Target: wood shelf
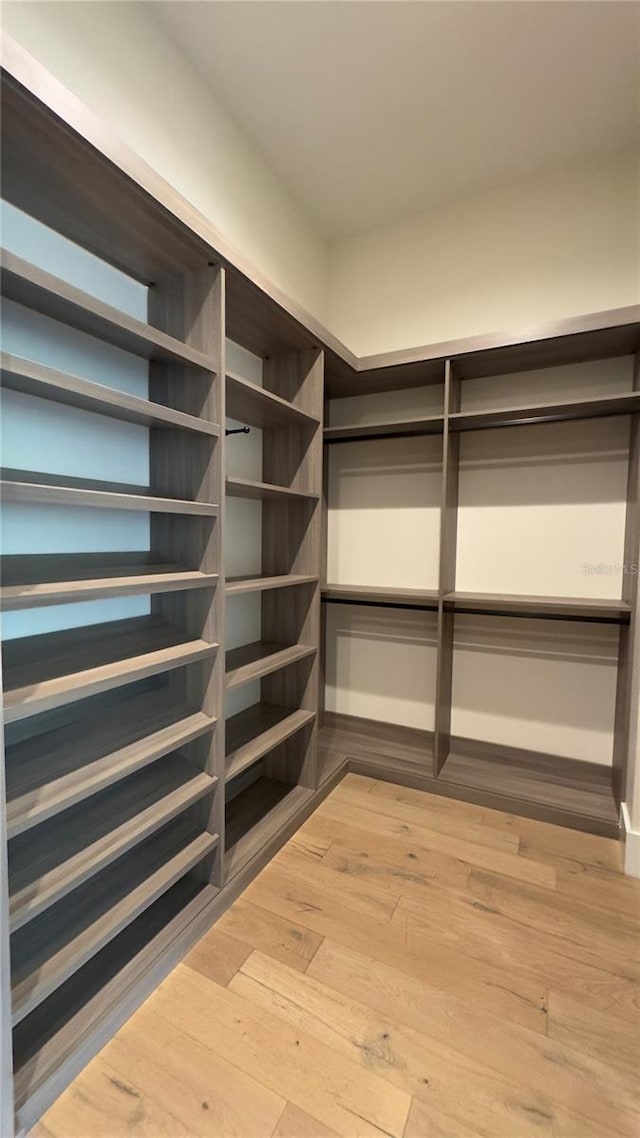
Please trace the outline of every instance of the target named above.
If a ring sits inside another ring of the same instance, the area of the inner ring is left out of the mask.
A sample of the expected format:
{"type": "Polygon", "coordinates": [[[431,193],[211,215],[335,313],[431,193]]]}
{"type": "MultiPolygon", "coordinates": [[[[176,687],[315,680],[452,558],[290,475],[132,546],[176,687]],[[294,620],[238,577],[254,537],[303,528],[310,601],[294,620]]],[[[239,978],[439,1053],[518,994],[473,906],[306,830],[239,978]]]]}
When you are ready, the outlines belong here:
{"type": "Polygon", "coordinates": [[[291,574],[287,575],[267,576],[262,577],[249,576],[227,577],[225,587],[227,596],[291,587],[302,585],[317,583],[319,578],[313,575],[291,574]]]}
{"type": "Polygon", "coordinates": [[[226,491],[229,496],[249,499],[295,500],[314,502],[319,499],[319,494],[313,492],[294,490],[283,486],[233,477],[226,477],[226,491]]]}
{"type": "Polygon", "coordinates": [[[630,618],[631,606],[626,601],[606,599],[549,597],[532,595],[478,593],[469,592],[453,592],[444,594],[443,599],[446,606],[461,612],[531,616],[627,623],[630,618]]]}
{"type": "Polygon", "coordinates": [[[187,875],[182,878],[16,1026],[14,1033],[15,1100],[18,1124],[27,1131],[69,1081],[99,1049],[184,953],[184,944],[190,940],[189,931],[198,921],[203,932],[203,916],[214,901],[217,891],[187,875]],[[83,1058],[77,1056],[78,1041],[82,1041],[83,1058]]]}
{"type": "Polygon", "coordinates": [[[489,743],[453,737],[451,741],[451,752],[445,760],[438,781],[442,792],[466,797],[474,802],[474,792],[489,796],[481,800],[500,809],[512,810],[516,802],[518,813],[616,838],[620,831],[619,815],[613,793],[610,768],[554,755],[544,755],[489,743]]]}
{"type": "Polygon", "coordinates": [[[410,589],[404,588],[326,584],[322,589],[322,600],[328,603],[347,603],[386,607],[437,610],[439,594],[437,590],[410,589]]]}
{"type": "Polygon", "coordinates": [[[10,839],[118,782],[167,754],[213,730],[216,720],[201,711],[193,711],[187,704],[174,701],[164,685],[158,690],[110,693],[97,708],[92,700],[81,704],[81,713],[70,723],[58,723],[59,712],[48,713],[40,723],[38,734],[32,737],[11,739],[17,728],[8,725],[6,737],[7,831],[10,839]]]}
{"type": "Polygon", "coordinates": [[[406,437],[442,434],[444,427],[444,416],[433,416],[418,419],[343,426],[325,427],[323,433],[324,444],[334,444],[343,442],[360,441],[389,438],[406,437]]]}
{"type": "Polygon", "coordinates": [[[261,702],[243,711],[227,720],[225,733],[226,755],[226,779],[230,781],[281,743],[315,719],[315,712],[276,705],[261,702]]]}
{"type": "Polygon", "coordinates": [[[118,554],[52,554],[3,557],[2,566],[2,584],[0,588],[0,610],[7,611],[118,596],[161,593],[216,586],[218,575],[187,569],[181,566],[155,562],[151,554],[122,553],[118,554]]]}
{"type": "Polygon", "coordinates": [[[210,357],[150,325],[131,317],[6,250],[2,250],[1,289],[4,297],[60,322],[145,359],[185,365],[207,371],[215,371],[214,362],[210,357]]]}
{"type": "Polygon", "coordinates": [[[69,809],[64,815],[55,817],[13,839],[9,848],[10,928],[14,932],[43,912],[215,788],[216,779],[193,766],[177,753],[172,753],[96,796],[69,809]]]}
{"type": "Polygon", "coordinates": [[[226,683],[227,689],[255,680],[315,654],[317,648],[298,644],[287,646],[271,642],[258,641],[226,652],[226,683]]]}
{"type": "Polygon", "coordinates": [[[3,501],[9,503],[55,505],[123,510],[214,517],[220,513],[218,504],[168,498],[159,496],[147,487],[131,487],[115,483],[102,483],[98,481],[3,469],[0,490],[3,501]]]}
{"type": "Polygon", "coordinates": [[[271,778],[261,777],[231,800],[226,806],[226,856],[227,878],[233,877],[275,836],[280,832],[291,818],[312,796],[313,792],[301,786],[294,786],[271,778]]]}
{"type": "Polygon", "coordinates": [[[157,429],[179,429],[211,437],[218,437],[220,433],[219,425],[193,415],[131,395],[113,388],[6,353],[0,353],[0,366],[2,385],[7,389],[99,414],[119,420],[157,429]]]}
{"type": "Polygon", "coordinates": [[[615,395],[604,395],[575,400],[567,400],[554,403],[535,403],[525,407],[509,407],[498,409],[455,412],[449,416],[449,428],[454,431],[459,431],[524,425],[614,415],[629,414],[640,411],[640,391],[632,391],[615,395]]]}
{"type": "Polygon", "coordinates": [[[301,410],[290,402],[256,384],[228,371],[226,377],[226,415],[232,419],[263,429],[277,428],[285,426],[317,428],[320,423],[319,419],[301,410]]]}
{"type": "Polygon", "coordinates": [[[191,638],[157,616],[145,616],[6,641],[3,650],[5,723],[10,723],[171,669],[209,657],[216,651],[217,645],[191,638]]]}
{"type": "Polygon", "coordinates": [[[218,843],[216,835],[196,832],[193,823],[179,818],[76,890],[13,935],[12,955],[19,964],[12,971],[12,1016],[14,1025],[30,1013],[183,876],[213,851],[218,843]]]}

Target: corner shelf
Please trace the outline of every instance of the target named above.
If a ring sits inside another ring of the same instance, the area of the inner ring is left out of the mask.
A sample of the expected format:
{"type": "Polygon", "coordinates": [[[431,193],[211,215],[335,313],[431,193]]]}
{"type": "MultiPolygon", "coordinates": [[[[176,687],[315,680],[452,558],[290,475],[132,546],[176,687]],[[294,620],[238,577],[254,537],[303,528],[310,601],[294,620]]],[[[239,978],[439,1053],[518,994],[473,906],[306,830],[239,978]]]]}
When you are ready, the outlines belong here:
{"type": "Polygon", "coordinates": [[[13,935],[12,950],[19,964],[12,972],[12,1017],[14,1025],[21,1021],[191,869],[213,851],[219,842],[216,835],[196,832],[193,824],[180,817],[70,894],[13,935]]]}
{"type": "Polygon", "coordinates": [[[214,517],[220,513],[218,504],[161,497],[148,488],[131,487],[116,483],[110,483],[5,469],[0,487],[3,501],[11,503],[71,506],[214,517]]]}
{"type": "Polygon", "coordinates": [[[6,353],[0,353],[0,371],[2,384],[6,389],[124,421],[152,428],[185,430],[198,435],[218,437],[220,433],[219,425],[164,405],[149,401],[101,384],[50,368],[44,365],[6,353]]]}
{"type": "Polygon", "coordinates": [[[549,597],[533,595],[476,593],[470,592],[452,592],[443,594],[444,605],[456,611],[461,612],[531,616],[553,619],[570,619],[614,623],[629,623],[631,607],[626,601],[606,599],[549,597]]]}
{"type": "Polygon", "coordinates": [[[385,607],[437,610],[439,595],[438,590],[430,590],[388,587],[326,584],[322,589],[322,600],[327,603],[355,604],[385,607]]]}
{"type": "Polygon", "coordinates": [[[268,483],[240,478],[226,476],[226,493],[231,496],[250,499],[266,499],[314,502],[319,500],[319,494],[308,491],[294,490],[290,488],[268,483]]]}
{"type": "Polygon", "coordinates": [[[226,578],[225,589],[227,596],[242,595],[242,594],[317,583],[319,579],[317,575],[287,574],[289,575],[263,576],[242,576],[226,578]]]}
{"type": "Polygon", "coordinates": [[[144,322],[135,319],[15,255],[2,249],[1,288],[4,297],[60,322],[145,359],[175,363],[211,372],[215,370],[213,360],[205,354],[144,322]]]}
{"type": "Polygon", "coordinates": [[[5,723],[10,723],[113,688],[209,657],[216,651],[218,646],[197,638],[191,638],[159,617],[152,615],[27,637],[6,642],[3,650],[5,723]]]}
{"type": "Polygon", "coordinates": [[[260,428],[267,429],[285,426],[317,428],[320,424],[320,419],[301,410],[292,403],[254,383],[228,371],[226,375],[226,415],[232,419],[260,428]]]}
{"type": "Polygon", "coordinates": [[[442,434],[444,427],[444,417],[441,415],[401,421],[387,421],[383,422],[348,426],[330,426],[324,428],[323,437],[325,444],[391,438],[442,434]]]}
{"type": "Polygon", "coordinates": [[[226,780],[230,781],[298,731],[315,720],[315,712],[287,707],[261,702],[228,719],[226,723],[226,780]]]}
{"type": "Polygon", "coordinates": [[[0,591],[0,610],[7,611],[103,598],[172,592],[200,588],[212,588],[217,584],[218,575],[154,561],[152,554],[123,553],[119,554],[47,554],[3,557],[0,591]]]}
{"type": "Polygon", "coordinates": [[[230,689],[245,683],[255,680],[286,667],[291,664],[316,654],[317,648],[298,644],[287,646],[272,642],[258,641],[226,652],[226,688],[230,689]]]}
{"type": "Polygon", "coordinates": [[[640,391],[632,391],[615,395],[592,396],[588,398],[497,409],[455,412],[449,415],[449,430],[460,431],[524,425],[615,415],[631,414],[640,410],[640,391]]]}
{"type": "Polygon", "coordinates": [[[63,818],[58,816],[13,839],[9,849],[10,885],[9,911],[11,932],[15,932],[157,830],[216,787],[216,779],[193,766],[177,753],[171,753],[96,797],[69,809],[63,818]]]}
{"type": "Polygon", "coordinates": [[[226,804],[226,856],[227,878],[233,877],[255,856],[266,848],[270,841],[280,835],[286,825],[313,795],[313,791],[301,786],[296,786],[266,777],[261,777],[226,804]]]}
{"type": "Polygon", "coordinates": [[[194,711],[185,703],[173,699],[163,685],[159,690],[110,693],[101,707],[95,707],[92,702],[82,705],[81,712],[71,723],[56,723],[56,713],[49,713],[35,737],[11,739],[13,728],[8,727],[6,741],[7,819],[8,838],[12,838],[77,804],[149,765],[165,755],[213,730],[216,720],[201,711],[194,711]]]}

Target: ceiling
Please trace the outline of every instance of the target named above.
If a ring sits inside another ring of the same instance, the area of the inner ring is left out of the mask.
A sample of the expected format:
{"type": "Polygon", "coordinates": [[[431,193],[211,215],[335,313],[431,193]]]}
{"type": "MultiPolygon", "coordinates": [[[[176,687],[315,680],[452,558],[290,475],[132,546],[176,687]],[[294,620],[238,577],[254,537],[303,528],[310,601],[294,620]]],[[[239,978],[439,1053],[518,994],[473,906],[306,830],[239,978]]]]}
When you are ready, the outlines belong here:
{"type": "Polygon", "coordinates": [[[409,216],[445,202],[578,160],[610,152],[638,138],[640,107],[640,4],[610,0],[505,0],[434,0],[425,3],[412,0],[230,0],[162,0],[149,6],[321,232],[333,239],[409,216]]]}

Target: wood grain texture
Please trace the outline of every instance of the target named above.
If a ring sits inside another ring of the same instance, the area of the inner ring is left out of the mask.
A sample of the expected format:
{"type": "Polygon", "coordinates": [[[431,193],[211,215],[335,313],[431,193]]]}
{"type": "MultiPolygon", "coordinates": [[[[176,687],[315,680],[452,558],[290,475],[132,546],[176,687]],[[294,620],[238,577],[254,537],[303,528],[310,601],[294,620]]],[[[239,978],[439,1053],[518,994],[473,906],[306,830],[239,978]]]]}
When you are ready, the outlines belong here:
{"type": "Polygon", "coordinates": [[[78,1134],[76,1116],[91,1119],[91,1138],[133,1138],[131,1115],[113,1109],[114,1084],[99,1083],[105,1063],[130,1090],[159,1134],[182,1135],[181,1126],[205,1138],[237,1138],[235,1111],[245,1111],[245,1133],[281,1138],[320,1138],[395,1135],[401,1138],[635,1138],[640,1114],[640,1082],[637,1071],[637,1017],[640,1012],[640,981],[631,975],[630,909],[640,915],[640,883],[626,879],[629,895],[615,900],[615,883],[625,880],[617,869],[599,870],[618,846],[607,839],[573,833],[568,852],[580,857],[584,872],[606,872],[618,921],[594,904],[574,901],[557,889],[558,838],[554,827],[477,807],[349,775],[197,946],[42,1120],[56,1138],[78,1134]],[[472,860],[501,850],[483,842],[499,843],[499,822],[516,859],[531,861],[522,840],[538,848],[542,872],[536,885],[523,877],[477,870],[472,860]],[[444,825],[471,861],[419,845],[406,828],[416,825],[424,831],[444,825]],[[227,1064],[236,1072],[232,1096],[223,1075],[227,1064]],[[362,826],[359,801],[373,804],[362,826]],[[78,1095],[92,1084],[87,1103],[78,1095]]]}
{"type": "Polygon", "coordinates": [[[301,428],[317,428],[319,419],[303,410],[278,394],[227,371],[226,384],[227,413],[229,417],[240,422],[265,429],[291,425],[301,428]]]}
{"type": "Polygon", "coordinates": [[[284,645],[269,641],[258,641],[229,651],[226,655],[226,680],[227,688],[231,688],[267,675],[316,653],[316,648],[302,644],[284,645]]]}
{"type": "Polygon", "coordinates": [[[453,431],[554,422],[620,414],[630,414],[640,410],[640,393],[635,391],[612,395],[599,395],[584,399],[559,401],[555,403],[532,403],[525,406],[510,407],[474,411],[454,412],[449,419],[449,429],[453,431]]]}
{"type": "Polygon", "coordinates": [[[203,434],[214,437],[219,435],[220,431],[218,424],[167,406],[161,405],[68,373],[63,373],[50,367],[3,352],[0,356],[0,372],[2,384],[5,388],[58,403],[105,415],[111,418],[159,429],[180,429],[198,434],[203,434]]]}
{"type": "Polygon", "coordinates": [[[325,444],[332,444],[362,440],[420,436],[438,434],[442,433],[444,421],[443,416],[434,416],[426,418],[398,421],[379,422],[349,426],[325,427],[323,433],[323,440],[325,444]]]}
{"type": "Polygon", "coordinates": [[[57,476],[29,475],[25,472],[6,471],[0,485],[0,492],[5,503],[34,504],[113,509],[130,511],[214,517],[219,513],[218,503],[193,501],[161,496],[146,488],[128,488],[106,484],[102,487],[96,482],[89,486],[86,480],[74,480],[76,485],[70,485],[57,476]]]}
{"type": "Polygon", "coordinates": [[[328,584],[322,586],[322,599],[326,602],[343,601],[349,603],[363,603],[379,605],[388,605],[392,607],[406,607],[437,610],[438,606],[438,590],[430,590],[353,585],[328,584]]]}

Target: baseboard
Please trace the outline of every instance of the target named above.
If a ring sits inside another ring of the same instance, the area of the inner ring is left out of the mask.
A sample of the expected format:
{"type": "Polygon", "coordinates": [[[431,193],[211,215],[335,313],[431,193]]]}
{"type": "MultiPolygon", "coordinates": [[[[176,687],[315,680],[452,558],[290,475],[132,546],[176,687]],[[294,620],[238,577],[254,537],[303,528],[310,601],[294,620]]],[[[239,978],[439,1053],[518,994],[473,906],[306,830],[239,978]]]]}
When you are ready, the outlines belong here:
{"type": "Polygon", "coordinates": [[[622,803],[621,810],[622,824],[624,832],[625,847],[624,870],[625,874],[632,877],[640,878],[640,831],[632,829],[628,808],[626,803],[622,803]]]}

